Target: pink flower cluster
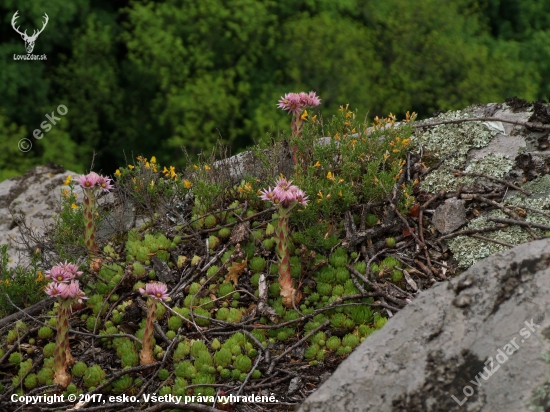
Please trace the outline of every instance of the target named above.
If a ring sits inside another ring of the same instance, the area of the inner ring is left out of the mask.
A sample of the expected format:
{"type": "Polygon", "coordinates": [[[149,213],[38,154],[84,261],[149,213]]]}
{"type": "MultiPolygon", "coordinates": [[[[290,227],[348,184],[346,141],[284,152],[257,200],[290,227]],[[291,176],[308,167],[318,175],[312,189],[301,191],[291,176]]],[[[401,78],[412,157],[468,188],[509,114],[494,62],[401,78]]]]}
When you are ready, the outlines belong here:
{"type": "Polygon", "coordinates": [[[276,183],[276,187],[273,189],[270,187],[261,191],[262,195],[260,198],[263,200],[270,201],[275,205],[281,205],[286,208],[287,208],[294,202],[303,206],[306,206],[308,202],[308,198],[303,191],[296,186],[292,185],[292,181],[288,181],[284,178],[279,178],[276,183]]]}
{"type": "Polygon", "coordinates": [[[44,273],[46,273],[46,279],[50,279],[52,282],[46,286],[45,291],[48,295],[55,297],[56,296],[66,299],[76,299],[81,303],[82,299],[86,299],[84,292],[80,289],[79,282],[75,278],[80,277],[83,272],[78,270],[77,265],[66,262],[64,263],[60,263],[44,273]]]}
{"type": "Polygon", "coordinates": [[[82,188],[86,189],[90,189],[96,187],[100,187],[103,191],[108,192],[113,188],[112,181],[110,178],[102,176],[94,172],[90,172],[90,173],[86,175],[82,175],[78,178],[78,182],[82,188]]]}
{"type": "Polygon", "coordinates": [[[307,107],[315,107],[319,105],[321,101],[314,91],[309,92],[309,94],[304,92],[296,93],[288,93],[283,97],[279,100],[278,107],[291,113],[296,114],[300,114],[307,107]]]}
{"type": "Polygon", "coordinates": [[[163,283],[159,282],[154,282],[146,284],[145,289],[139,287],[139,292],[143,295],[156,299],[161,300],[165,300],[169,298],[169,296],[167,293],[167,285],[163,283]]]}

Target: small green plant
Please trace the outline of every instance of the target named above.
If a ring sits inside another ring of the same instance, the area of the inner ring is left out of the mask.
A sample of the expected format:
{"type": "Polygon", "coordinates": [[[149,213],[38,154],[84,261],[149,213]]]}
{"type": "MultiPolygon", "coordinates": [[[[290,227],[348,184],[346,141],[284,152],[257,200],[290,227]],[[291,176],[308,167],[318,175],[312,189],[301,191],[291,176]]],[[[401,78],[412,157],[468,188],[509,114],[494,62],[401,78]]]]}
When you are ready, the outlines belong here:
{"type": "Polygon", "coordinates": [[[339,338],[336,336],[331,336],[326,342],[326,348],[332,351],[336,351],[341,345],[341,343],[340,338],[339,338]]]}
{"type": "Polygon", "coordinates": [[[9,357],[9,362],[15,365],[19,365],[21,363],[22,359],[21,354],[18,352],[13,352],[9,357]]]}
{"type": "Polygon", "coordinates": [[[252,367],[252,363],[251,359],[247,356],[243,355],[238,355],[234,362],[234,367],[240,371],[244,373],[246,373],[250,371],[252,367]]]}
{"type": "Polygon", "coordinates": [[[44,356],[47,358],[54,356],[55,352],[56,344],[52,342],[50,342],[44,346],[43,351],[44,356]]]}
{"type": "Polygon", "coordinates": [[[224,347],[217,351],[214,355],[214,363],[219,366],[225,367],[230,365],[232,361],[232,353],[229,349],[224,347]]]}
{"type": "Polygon", "coordinates": [[[197,373],[196,369],[193,364],[189,361],[184,361],[175,365],[174,372],[177,377],[179,377],[187,379],[194,379],[197,373]]]}
{"type": "Polygon", "coordinates": [[[169,371],[166,369],[164,368],[159,370],[157,375],[159,379],[164,381],[164,380],[168,379],[169,375],[170,375],[169,371]]]}
{"type": "Polygon", "coordinates": [[[249,266],[250,270],[254,273],[258,272],[262,272],[265,268],[267,263],[265,259],[261,257],[254,257],[249,261],[249,266]]]}
{"type": "Polygon", "coordinates": [[[132,385],[133,381],[132,377],[129,375],[122,375],[124,376],[120,377],[113,382],[113,386],[112,386],[114,394],[120,394],[126,391],[132,385]]]}
{"type": "Polygon", "coordinates": [[[43,289],[47,282],[43,274],[39,269],[40,253],[34,253],[31,258],[31,265],[27,268],[18,265],[14,268],[9,268],[7,263],[11,260],[7,251],[9,245],[0,245],[0,318],[9,315],[17,310],[10,302],[21,308],[29,307],[43,299],[43,289]]]}
{"type": "Polygon", "coordinates": [[[318,344],[315,343],[306,348],[304,355],[305,359],[310,361],[316,358],[318,352],[320,348],[318,344]]]}
{"type": "Polygon", "coordinates": [[[98,365],[93,365],[87,369],[84,375],[84,385],[88,388],[98,386],[102,382],[105,377],[105,371],[98,365]]]}
{"type": "Polygon", "coordinates": [[[84,376],[88,368],[86,364],[84,362],[80,361],[73,365],[72,372],[74,376],[80,377],[84,376]]]}
{"type": "Polygon", "coordinates": [[[354,349],[359,343],[359,338],[357,335],[353,334],[346,334],[342,340],[342,346],[346,346],[352,348],[350,349],[354,349]]]}

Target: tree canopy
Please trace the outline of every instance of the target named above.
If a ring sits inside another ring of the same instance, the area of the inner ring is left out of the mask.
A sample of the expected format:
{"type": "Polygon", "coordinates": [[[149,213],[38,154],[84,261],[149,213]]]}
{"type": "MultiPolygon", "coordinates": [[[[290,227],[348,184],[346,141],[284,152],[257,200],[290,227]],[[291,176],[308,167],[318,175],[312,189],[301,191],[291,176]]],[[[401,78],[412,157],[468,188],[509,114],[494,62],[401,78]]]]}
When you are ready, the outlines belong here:
{"type": "Polygon", "coordinates": [[[436,110],[458,109],[474,103],[499,102],[514,95],[530,100],[546,97],[550,84],[550,0],[424,0],[420,1],[326,0],[223,0],[105,1],[75,0],[68,3],[60,0],[21,2],[6,0],[0,3],[3,20],[0,31],[0,180],[22,173],[34,165],[53,161],[79,173],[89,169],[95,152],[94,168],[110,174],[134,155],[155,156],[166,165],[185,166],[183,146],[192,157],[212,148],[219,137],[236,153],[269,133],[289,129],[289,117],[275,105],[284,93],[314,90],[322,98],[321,114],[328,116],[347,103],[372,117],[394,113],[399,117],[407,111],[417,111],[422,119],[436,110]],[[49,17],[48,24],[36,40],[33,55],[47,55],[47,60],[30,61],[14,59],[14,55],[27,55],[22,38],[11,27],[11,19],[17,10],[19,30],[29,33],[42,27],[45,12],[49,17]],[[40,140],[32,135],[54,113],[59,119],[40,140]],[[28,139],[33,147],[26,153],[17,148],[21,139],[28,139]],[[67,115],[56,114],[60,105],[67,107],[67,115]]]}

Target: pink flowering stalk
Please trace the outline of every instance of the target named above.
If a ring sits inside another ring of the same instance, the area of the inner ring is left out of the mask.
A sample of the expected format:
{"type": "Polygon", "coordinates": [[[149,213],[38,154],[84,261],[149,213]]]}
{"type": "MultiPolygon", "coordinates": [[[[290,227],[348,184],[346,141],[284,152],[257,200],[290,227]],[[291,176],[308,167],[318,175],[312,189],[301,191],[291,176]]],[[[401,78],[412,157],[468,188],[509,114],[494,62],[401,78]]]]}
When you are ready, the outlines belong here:
{"type": "Polygon", "coordinates": [[[87,299],[80,288],[79,283],[75,278],[79,277],[83,273],[77,269],[76,265],[65,262],[52,267],[47,273],[46,278],[53,280],[45,287],[45,291],[49,296],[57,297],[59,302],[57,322],[57,329],[56,344],[54,358],[54,383],[59,383],[64,389],[68,386],[72,379],[71,375],[67,371],[67,366],[75,362],[71,354],[68,337],[69,323],[72,305],[77,302],[82,303],[82,299],[87,299]]]}
{"type": "Polygon", "coordinates": [[[291,308],[295,304],[300,302],[302,295],[300,291],[296,291],[291,277],[290,256],[289,241],[290,243],[289,230],[289,221],[290,211],[298,204],[303,206],[307,205],[308,199],[304,192],[284,178],[280,178],[276,183],[276,187],[273,189],[269,188],[262,191],[261,199],[269,201],[278,207],[278,223],[275,232],[275,237],[277,244],[276,248],[279,264],[278,268],[279,272],[280,295],[282,296],[282,301],[285,306],[291,308]]]}
{"type": "Polygon", "coordinates": [[[95,225],[96,203],[97,191],[101,190],[108,193],[113,187],[109,178],[99,175],[94,172],[90,172],[89,174],[80,176],[77,181],[83,189],[85,197],[84,200],[84,212],[85,234],[85,242],[88,252],[91,254],[92,258],[91,266],[94,271],[99,271],[101,264],[101,260],[95,256],[99,249],[96,242],[95,235],[96,229],[95,225]]]}
{"type": "Polygon", "coordinates": [[[145,328],[142,341],[142,348],[140,354],[140,363],[143,365],[147,365],[155,362],[152,350],[152,342],[155,317],[156,319],[157,300],[167,300],[169,297],[167,293],[167,285],[159,282],[154,282],[146,284],[145,289],[141,288],[138,290],[142,295],[148,297],[147,304],[148,310],[145,328]]]}
{"type": "MultiPolygon", "coordinates": [[[[292,134],[292,138],[299,138],[301,135],[305,116],[302,114],[307,107],[315,107],[319,105],[321,101],[315,92],[311,91],[309,94],[304,92],[296,93],[288,93],[279,100],[278,107],[289,112],[293,115],[291,123],[292,134]]],[[[297,163],[296,155],[297,147],[293,144],[292,151],[292,157],[295,164],[297,163]]]]}

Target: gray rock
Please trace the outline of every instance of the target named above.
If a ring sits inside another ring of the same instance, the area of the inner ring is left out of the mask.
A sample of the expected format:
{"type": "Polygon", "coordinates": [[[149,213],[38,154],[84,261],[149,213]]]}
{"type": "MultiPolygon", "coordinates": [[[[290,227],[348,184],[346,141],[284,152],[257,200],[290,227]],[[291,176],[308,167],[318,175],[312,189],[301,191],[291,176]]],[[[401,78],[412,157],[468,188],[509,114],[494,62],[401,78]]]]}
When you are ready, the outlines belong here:
{"type": "Polygon", "coordinates": [[[434,226],[440,233],[445,234],[452,233],[467,222],[466,215],[466,211],[464,205],[464,201],[456,198],[449,198],[441,205],[436,209],[432,218],[432,223],[434,226]]]}
{"type": "MultiPolygon", "coordinates": [[[[29,231],[35,236],[41,236],[47,228],[54,224],[55,220],[61,209],[62,190],[69,188],[63,185],[69,175],[74,179],[78,178],[78,173],[65,170],[62,166],[51,163],[33,168],[20,177],[10,178],[0,183],[0,245],[7,244],[10,257],[8,267],[12,268],[18,265],[25,266],[30,263],[29,248],[34,247],[30,242],[29,231]]],[[[98,228],[97,236],[99,240],[104,240],[123,230],[127,230],[135,219],[132,206],[129,202],[125,205],[116,204],[115,196],[110,193],[99,198],[98,203],[101,208],[107,208],[109,212],[98,228]]],[[[81,204],[84,198],[83,191],[77,183],[73,189],[77,196],[76,203],[81,204]]]]}
{"type": "MultiPolygon", "coordinates": [[[[61,211],[61,192],[65,181],[69,175],[76,177],[76,173],[64,170],[61,166],[51,163],[31,169],[22,176],[8,179],[0,183],[0,244],[7,244],[10,257],[9,268],[20,264],[24,266],[30,262],[27,251],[27,247],[22,236],[23,225],[21,223],[23,218],[27,227],[37,233],[42,233],[46,226],[53,224],[55,216],[61,211]]],[[[83,193],[80,187],[76,185],[75,190],[78,202],[83,202],[83,193]]]]}
{"type": "Polygon", "coordinates": [[[449,282],[443,283],[421,293],[415,301],[391,318],[383,329],[372,334],[340,365],[331,378],[303,403],[299,412],[357,411],[395,412],[400,411],[444,412],[463,411],[490,412],[513,411],[547,411],[550,398],[550,317],[548,299],[550,292],[550,238],[518,246],[504,253],[487,258],[449,282]]]}

